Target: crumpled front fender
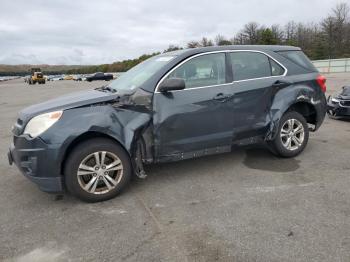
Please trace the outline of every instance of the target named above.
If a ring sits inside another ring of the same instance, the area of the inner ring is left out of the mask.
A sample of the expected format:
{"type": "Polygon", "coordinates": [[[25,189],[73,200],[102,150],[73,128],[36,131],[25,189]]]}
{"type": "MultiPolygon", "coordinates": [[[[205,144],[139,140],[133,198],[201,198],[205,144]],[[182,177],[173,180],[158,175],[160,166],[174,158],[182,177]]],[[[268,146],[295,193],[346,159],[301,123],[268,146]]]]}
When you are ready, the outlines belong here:
{"type": "Polygon", "coordinates": [[[135,140],[139,139],[141,129],[148,125],[151,119],[150,114],[121,108],[115,108],[111,105],[104,105],[100,106],[96,106],[76,108],[64,111],[62,118],[55,124],[54,128],[50,129],[40,137],[48,144],[61,144],[61,149],[57,158],[63,160],[69,146],[77,139],[86,133],[91,132],[99,133],[110,137],[114,139],[122,145],[132,158],[134,153],[133,148],[135,140]]]}

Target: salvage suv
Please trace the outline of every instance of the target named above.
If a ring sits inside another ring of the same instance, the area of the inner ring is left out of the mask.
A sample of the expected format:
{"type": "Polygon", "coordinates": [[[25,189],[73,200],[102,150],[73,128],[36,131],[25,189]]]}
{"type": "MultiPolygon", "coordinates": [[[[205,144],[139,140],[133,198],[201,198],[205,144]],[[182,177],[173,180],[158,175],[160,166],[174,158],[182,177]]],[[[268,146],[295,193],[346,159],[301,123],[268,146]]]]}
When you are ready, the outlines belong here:
{"type": "Polygon", "coordinates": [[[225,46],[200,48],[165,53],[151,58],[136,66],[109,84],[96,89],[71,94],[29,107],[21,111],[13,129],[14,139],[8,154],[10,164],[15,163],[24,175],[39,186],[43,191],[52,192],[68,191],[84,201],[95,202],[112,198],[124,189],[132,176],[145,177],[144,165],[148,164],[181,160],[231,151],[236,146],[263,144],[280,157],[294,157],[304,150],[309,138],[309,131],[316,131],[323,122],[326,113],[325,78],[321,76],[300,48],[285,46],[225,46]]]}

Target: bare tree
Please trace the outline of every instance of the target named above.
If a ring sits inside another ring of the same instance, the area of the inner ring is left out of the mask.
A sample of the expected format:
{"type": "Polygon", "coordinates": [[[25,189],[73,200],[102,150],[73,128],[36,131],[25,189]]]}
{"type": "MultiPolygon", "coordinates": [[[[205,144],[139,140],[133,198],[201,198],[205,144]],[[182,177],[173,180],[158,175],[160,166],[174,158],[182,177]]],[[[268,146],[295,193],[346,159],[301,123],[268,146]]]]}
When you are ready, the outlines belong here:
{"type": "Polygon", "coordinates": [[[334,30],[333,37],[335,55],[336,57],[340,57],[343,52],[344,52],[349,35],[347,34],[348,32],[347,28],[349,20],[349,6],[345,3],[341,3],[336,5],[336,7],[332,9],[333,13],[333,17],[335,25],[334,30]]]}
{"type": "Polygon", "coordinates": [[[248,41],[246,36],[244,32],[242,31],[244,30],[242,30],[238,32],[234,37],[232,41],[233,44],[239,45],[243,45],[248,44],[248,41]]]}
{"type": "Polygon", "coordinates": [[[296,44],[297,32],[297,24],[293,21],[289,21],[285,26],[285,40],[287,44],[296,44]]]}
{"type": "Polygon", "coordinates": [[[163,51],[163,53],[174,51],[183,49],[183,48],[176,45],[169,45],[168,48],[163,51]]]}
{"type": "Polygon", "coordinates": [[[191,41],[187,43],[187,47],[190,48],[194,48],[201,47],[200,43],[197,41],[191,41]]]}
{"type": "Polygon", "coordinates": [[[276,24],[271,26],[272,35],[274,39],[277,44],[281,44],[283,41],[284,36],[284,32],[281,28],[280,25],[276,24]]]}
{"type": "Polygon", "coordinates": [[[259,41],[259,24],[255,22],[251,22],[247,24],[245,24],[243,30],[243,34],[245,35],[247,42],[247,44],[257,44],[259,41]]]}
{"type": "Polygon", "coordinates": [[[212,40],[205,37],[204,36],[200,42],[200,45],[204,47],[208,46],[212,46],[214,45],[212,40]]]}
{"type": "Polygon", "coordinates": [[[215,38],[215,41],[216,45],[220,46],[225,45],[230,45],[232,44],[231,41],[228,40],[223,36],[219,34],[219,36],[218,34],[215,38]]]}
{"type": "Polygon", "coordinates": [[[324,33],[327,44],[328,50],[328,58],[333,58],[334,43],[334,39],[335,29],[336,25],[334,17],[329,16],[323,20],[321,24],[323,32],[324,33]]]}

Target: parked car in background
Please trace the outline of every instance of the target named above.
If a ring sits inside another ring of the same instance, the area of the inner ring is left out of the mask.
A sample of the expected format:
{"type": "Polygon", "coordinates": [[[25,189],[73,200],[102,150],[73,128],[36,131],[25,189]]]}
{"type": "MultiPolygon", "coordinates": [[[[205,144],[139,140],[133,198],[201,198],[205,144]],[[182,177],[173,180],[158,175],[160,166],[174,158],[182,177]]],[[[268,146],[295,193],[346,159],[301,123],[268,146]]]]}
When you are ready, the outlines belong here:
{"type": "Polygon", "coordinates": [[[63,79],[66,80],[73,80],[73,76],[71,75],[66,75],[66,77],[65,75],[63,79]]]}
{"type": "Polygon", "coordinates": [[[74,81],[82,81],[83,79],[82,75],[74,75],[73,78],[74,81]]]}
{"type": "Polygon", "coordinates": [[[58,76],[55,75],[49,75],[46,77],[47,81],[53,81],[54,78],[58,76]]]}
{"type": "Polygon", "coordinates": [[[50,77],[50,81],[57,81],[64,80],[64,76],[62,75],[54,75],[50,77]]]}
{"type": "Polygon", "coordinates": [[[86,81],[90,81],[88,82],[99,80],[109,81],[113,79],[113,75],[111,74],[107,74],[100,72],[98,72],[91,76],[86,77],[86,81]]]}
{"type": "Polygon", "coordinates": [[[330,117],[337,118],[350,118],[350,86],[344,86],[339,94],[338,94],[334,96],[328,96],[327,112],[330,117]]]}
{"type": "Polygon", "coordinates": [[[15,163],[23,174],[38,185],[43,191],[60,192],[66,189],[82,200],[93,202],[106,200],[114,197],[124,189],[132,176],[145,177],[144,165],[149,164],[176,161],[231,151],[234,147],[256,144],[264,145],[280,157],[294,157],[301,153],[307,145],[310,131],[315,131],[321,126],[326,113],[325,80],[299,48],[287,46],[236,46],[210,47],[176,51],[155,56],[134,67],[109,84],[97,89],[71,94],[29,107],[21,111],[13,130],[14,139],[8,154],[10,164],[15,163]]]}

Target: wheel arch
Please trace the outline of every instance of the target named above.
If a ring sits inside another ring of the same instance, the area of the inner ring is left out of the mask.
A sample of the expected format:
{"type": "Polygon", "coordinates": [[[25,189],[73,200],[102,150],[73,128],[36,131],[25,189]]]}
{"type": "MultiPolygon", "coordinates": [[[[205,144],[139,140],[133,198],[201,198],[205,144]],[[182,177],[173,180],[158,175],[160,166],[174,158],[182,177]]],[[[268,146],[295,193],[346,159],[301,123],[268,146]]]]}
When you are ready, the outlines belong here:
{"type": "Polygon", "coordinates": [[[298,101],[289,106],[288,108],[283,114],[289,111],[294,111],[299,113],[306,119],[307,123],[314,125],[316,125],[317,121],[317,111],[315,107],[315,106],[308,102],[304,101],[298,101]]]}
{"type": "MultiPolygon", "coordinates": [[[[288,112],[293,111],[300,113],[306,120],[307,123],[312,125],[316,127],[317,125],[318,118],[317,111],[315,105],[314,105],[308,101],[304,100],[300,100],[302,101],[295,101],[286,106],[284,109],[280,109],[276,111],[274,115],[270,115],[270,127],[265,137],[265,140],[269,141],[274,139],[276,134],[277,134],[276,130],[278,129],[280,122],[281,119],[284,114],[288,112]]],[[[310,130],[312,131],[317,129],[315,128],[314,128],[310,130]]]]}
{"type": "Polygon", "coordinates": [[[131,159],[131,157],[130,153],[127,149],[123,143],[116,138],[110,135],[101,132],[95,131],[88,131],[78,136],[71,141],[65,149],[62,156],[60,166],[60,172],[63,176],[64,175],[63,171],[66,163],[66,161],[69,155],[75,147],[84,142],[91,139],[100,138],[105,138],[110,140],[115,143],[122,147],[127,154],[131,159]]]}

